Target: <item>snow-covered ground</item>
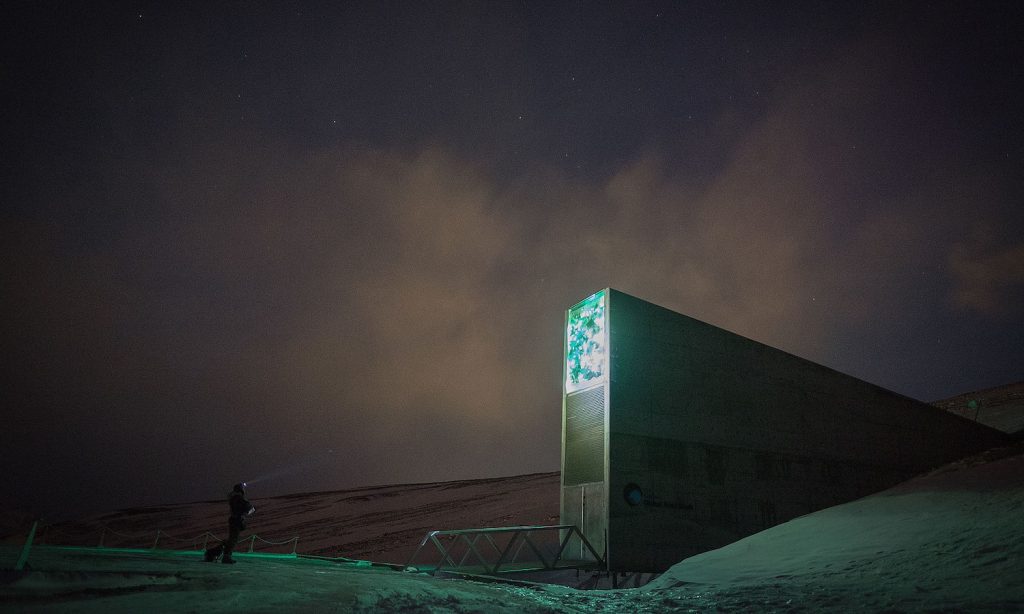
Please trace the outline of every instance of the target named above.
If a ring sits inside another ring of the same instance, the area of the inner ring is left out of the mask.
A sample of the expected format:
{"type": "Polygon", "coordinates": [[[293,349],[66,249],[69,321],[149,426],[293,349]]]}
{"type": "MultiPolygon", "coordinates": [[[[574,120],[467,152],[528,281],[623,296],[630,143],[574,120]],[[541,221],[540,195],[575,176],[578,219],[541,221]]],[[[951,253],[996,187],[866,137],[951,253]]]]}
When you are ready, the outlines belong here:
{"type": "MultiPolygon", "coordinates": [[[[27,574],[6,574],[0,593],[0,609],[15,606],[24,611],[236,611],[515,612],[795,611],[1024,611],[1024,443],[947,466],[878,494],[801,517],[716,550],[686,559],[644,588],[612,591],[582,591],[559,586],[540,587],[437,578],[381,568],[306,560],[242,557],[236,566],[202,563],[197,554],[161,556],[145,552],[125,554],[41,549],[29,559],[34,571],[27,574]]],[[[497,491],[500,480],[489,483],[497,491]]]]}
{"type": "Polygon", "coordinates": [[[754,589],[768,593],[777,590],[794,604],[861,608],[875,611],[889,609],[915,610],[948,609],[959,611],[1024,609],[1024,446],[1019,444],[962,461],[863,499],[800,517],[722,548],[686,559],[647,587],[652,592],[708,588],[720,594],[754,589]]]}

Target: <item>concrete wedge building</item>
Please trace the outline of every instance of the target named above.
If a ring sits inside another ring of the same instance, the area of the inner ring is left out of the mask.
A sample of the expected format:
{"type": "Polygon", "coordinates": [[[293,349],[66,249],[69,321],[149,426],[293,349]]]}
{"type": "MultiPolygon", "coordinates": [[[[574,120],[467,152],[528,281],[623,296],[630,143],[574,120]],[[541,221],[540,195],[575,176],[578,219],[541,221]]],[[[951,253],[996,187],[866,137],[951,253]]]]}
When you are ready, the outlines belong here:
{"type": "MultiPolygon", "coordinates": [[[[610,571],[661,572],[685,557],[718,547],[786,520],[882,490],[923,471],[1007,441],[1005,434],[855,378],[612,289],[603,289],[567,310],[563,368],[561,523],[577,525],[598,552],[604,553],[610,571]]],[[[587,558],[582,543],[569,543],[575,557],[587,558]]]]}

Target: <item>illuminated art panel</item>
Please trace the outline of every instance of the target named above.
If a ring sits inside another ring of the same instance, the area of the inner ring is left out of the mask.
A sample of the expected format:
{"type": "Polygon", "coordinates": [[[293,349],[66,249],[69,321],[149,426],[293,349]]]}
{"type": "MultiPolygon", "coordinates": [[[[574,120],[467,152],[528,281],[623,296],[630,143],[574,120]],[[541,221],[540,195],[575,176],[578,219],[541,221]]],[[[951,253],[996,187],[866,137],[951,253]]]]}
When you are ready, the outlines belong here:
{"type": "Polygon", "coordinates": [[[566,377],[565,388],[567,393],[604,382],[606,378],[608,365],[606,311],[606,291],[600,291],[580,303],[569,311],[566,340],[566,377]]]}

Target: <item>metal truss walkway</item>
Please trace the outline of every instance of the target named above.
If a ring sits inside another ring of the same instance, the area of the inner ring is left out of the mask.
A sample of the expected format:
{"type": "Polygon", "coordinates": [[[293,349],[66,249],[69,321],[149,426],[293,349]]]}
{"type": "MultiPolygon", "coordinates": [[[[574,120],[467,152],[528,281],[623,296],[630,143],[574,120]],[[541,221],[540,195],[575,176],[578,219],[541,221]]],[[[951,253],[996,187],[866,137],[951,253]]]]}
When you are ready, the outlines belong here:
{"type": "Polygon", "coordinates": [[[490,575],[505,573],[567,569],[592,570],[605,570],[605,561],[575,525],[551,525],[547,526],[523,526],[432,531],[427,533],[405,567],[434,574],[438,572],[479,573],[490,575]],[[565,555],[567,547],[575,537],[591,558],[583,560],[567,559],[565,555]],[[428,564],[418,563],[421,553],[435,555],[428,564]]]}

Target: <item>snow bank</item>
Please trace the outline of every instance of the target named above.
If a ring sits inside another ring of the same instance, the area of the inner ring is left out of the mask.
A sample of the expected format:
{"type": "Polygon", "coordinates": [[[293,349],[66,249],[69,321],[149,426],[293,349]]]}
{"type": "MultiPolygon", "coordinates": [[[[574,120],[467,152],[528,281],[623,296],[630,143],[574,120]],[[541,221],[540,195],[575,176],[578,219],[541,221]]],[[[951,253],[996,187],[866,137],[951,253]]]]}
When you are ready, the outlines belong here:
{"type": "Polygon", "coordinates": [[[895,601],[919,607],[929,604],[963,608],[1024,606],[1024,485],[1024,452],[1020,444],[955,464],[864,499],[806,515],[711,552],[685,559],[644,589],[652,591],[701,586],[716,588],[716,592],[769,585],[805,593],[826,588],[837,594],[861,594],[863,602],[889,608],[895,601]]]}

